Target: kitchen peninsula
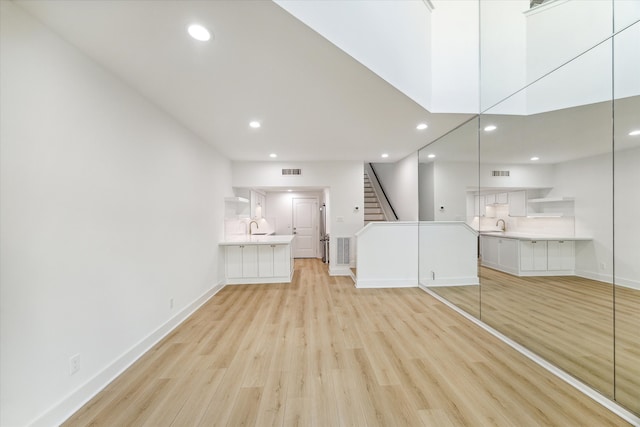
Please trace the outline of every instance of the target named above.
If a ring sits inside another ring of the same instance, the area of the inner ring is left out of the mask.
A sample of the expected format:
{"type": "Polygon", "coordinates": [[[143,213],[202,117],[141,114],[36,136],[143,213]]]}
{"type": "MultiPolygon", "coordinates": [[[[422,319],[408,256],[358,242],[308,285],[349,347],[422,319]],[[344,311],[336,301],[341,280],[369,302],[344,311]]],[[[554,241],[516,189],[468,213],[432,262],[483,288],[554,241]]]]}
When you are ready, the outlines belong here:
{"type": "Polygon", "coordinates": [[[295,236],[291,235],[239,235],[229,237],[218,245],[224,247],[226,284],[249,284],[272,283],[290,283],[293,275],[293,256],[292,243],[295,236]]]}

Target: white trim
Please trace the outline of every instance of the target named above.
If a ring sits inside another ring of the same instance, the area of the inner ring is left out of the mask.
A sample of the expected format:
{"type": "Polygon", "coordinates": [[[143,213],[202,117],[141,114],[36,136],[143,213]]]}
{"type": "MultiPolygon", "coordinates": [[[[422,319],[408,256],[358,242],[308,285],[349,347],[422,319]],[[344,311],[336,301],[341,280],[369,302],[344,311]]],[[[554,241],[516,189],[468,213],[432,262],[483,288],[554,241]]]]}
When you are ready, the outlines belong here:
{"type": "Polygon", "coordinates": [[[420,285],[427,287],[436,287],[445,286],[449,287],[456,286],[476,286],[480,285],[478,276],[472,276],[470,277],[459,277],[439,279],[432,280],[425,277],[420,280],[420,285]]]}
{"type": "Polygon", "coordinates": [[[628,279],[624,278],[616,277],[615,281],[615,285],[624,287],[637,290],[640,290],[640,281],[636,280],[628,279]]]}
{"type": "Polygon", "coordinates": [[[290,277],[285,276],[267,277],[243,278],[236,278],[226,279],[226,285],[235,286],[233,285],[256,284],[262,284],[285,283],[290,283],[292,280],[292,275],[288,276],[290,277]]]}
{"type": "Polygon", "coordinates": [[[418,287],[418,283],[413,279],[383,279],[381,280],[375,279],[357,280],[356,278],[356,288],[397,288],[418,287]]]}
{"type": "Polygon", "coordinates": [[[347,265],[341,265],[337,267],[333,266],[330,263],[329,270],[329,275],[332,276],[351,276],[352,274],[349,266],[347,265]]]}
{"type": "Polygon", "coordinates": [[[197,310],[225,286],[222,281],[214,286],[146,337],[140,341],[89,380],[54,405],[28,425],[33,427],[59,425],[70,417],[120,375],[153,347],[193,314],[197,310]]]}
{"type": "Polygon", "coordinates": [[[541,357],[525,347],[509,338],[500,332],[491,327],[427,288],[420,286],[421,289],[478,326],[485,330],[540,366],[567,383],[623,419],[635,426],[640,426],[640,418],[614,401],[601,394],[597,391],[541,357]]]}

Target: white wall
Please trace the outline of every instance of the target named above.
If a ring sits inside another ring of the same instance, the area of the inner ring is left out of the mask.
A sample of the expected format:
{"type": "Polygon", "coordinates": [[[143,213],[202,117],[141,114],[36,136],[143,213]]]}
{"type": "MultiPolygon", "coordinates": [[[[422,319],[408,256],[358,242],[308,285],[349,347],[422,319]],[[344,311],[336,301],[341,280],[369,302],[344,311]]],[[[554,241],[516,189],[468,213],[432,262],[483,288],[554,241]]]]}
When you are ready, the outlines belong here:
{"type": "Polygon", "coordinates": [[[1,229],[0,307],[1,317],[0,368],[1,390],[0,424],[4,426],[28,425],[39,418],[35,425],[57,425],[212,293],[222,278],[216,243],[223,233],[224,196],[232,196],[230,162],[117,79],[7,1],[1,1],[0,73],[1,229]],[[69,375],[69,357],[80,354],[80,371],[69,375]]]}
{"type": "Polygon", "coordinates": [[[419,1],[373,0],[347,1],[317,1],[309,0],[301,1],[275,0],[276,3],[385,80],[425,108],[430,110],[431,88],[431,11],[425,2],[419,1]]]}
{"type": "Polygon", "coordinates": [[[437,0],[433,2],[435,7],[432,13],[432,43],[431,52],[432,64],[432,87],[431,112],[454,112],[477,113],[479,108],[479,50],[478,46],[479,18],[478,0],[437,0]]]}
{"type": "MultiPolygon", "coordinates": [[[[576,160],[556,165],[554,176],[556,182],[553,195],[558,196],[562,194],[575,197],[575,226],[577,235],[593,237],[593,241],[579,243],[576,247],[576,273],[582,276],[610,282],[613,277],[613,263],[614,249],[613,230],[612,159],[611,154],[576,160]]],[[[616,283],[640,289],[640,265],[637,260],[640,249],[640,225],[636,214],[640,206],[638,195],[637,184],[640,180],[640,149],[635,149],[616,152],[615,161],[615,275],[616,283]]]]}
{"type": "Polygon", "coordinates": [[[434,162],[428,163],[419,163],[419,180],[418,184],[419,190],[419,221],[433,221],[435,216],[434,203],[434,162]]]}
{"type": "Polygon", "coordinates": [[[615,282],[627,286],[631,286],[640,289],[640,222],[637,217],[640,210],[640,197],[638,197],[638,183],[640,183],[640,147],[632,150],[619,151],[615,153],[615,171],[614,175],[615,197],[614,201],[615,205],[614,221],[615,227],[614,241],[615,253],[615,282]]]}
{"type": "MultiPolygon", "coordinates": [[[[346,161],[342,162],[296,162],[292,163],[278,162],[232,162],[233,187],[263,187],[295,188],[300,189],[304,187],[313,188],[328,188],[329,197],[326,201],[328,208],[328,226],[331,232],[330,251],[330,274],[337,275],[349,275],[348,266],[342,266],[335,263],[334,258],[337,237],[351,237],[364,226],[364,215],[362,207],[364,206],[364,168],[362,162],[346,161]],[[302,168],[302,176],[282,176],[281,172],[282,168],[302,168]]],[[[354,245],[351,245],[351,260],[355,259],[354,245]]]]}
{"type": "MultiPolygon", "coordinates": [[[[480,89],[481,111],[485,110],[519,90],[525,85],[526,77],[526,20],[524,12],[529,9],[530,0],[493,0],[480,2],[480,47],[481,57],[480,73],[481,78],[480,89]]],[[[525,105],[523,97],[515,97],[517,103],[510,102],[506,107],[505,114],[525,114],[525,105]]],[[[492,110],[492,114],[498,114],[504,111],[500,108],[492,110]]]]}
{"type": "Polygon", "coordinates": [[[418,153],[416,152],[394,163],[377,163],[373,165],[381,185],[387,197],[397,216],[399,221],[418,221],[419,201],[418,153]]]}

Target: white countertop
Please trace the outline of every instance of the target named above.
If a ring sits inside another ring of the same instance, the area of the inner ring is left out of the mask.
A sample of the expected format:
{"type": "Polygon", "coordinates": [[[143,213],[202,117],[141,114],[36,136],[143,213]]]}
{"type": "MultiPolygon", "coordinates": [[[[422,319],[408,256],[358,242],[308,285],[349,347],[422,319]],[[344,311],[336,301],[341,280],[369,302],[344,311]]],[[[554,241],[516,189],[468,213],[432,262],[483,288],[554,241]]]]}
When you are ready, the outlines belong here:
{"type": "Polygon", "coordinates": [[[255,245],[280,244],[290,244],[295,236],[293,235],[238,235],[229,237],[224,241],[218,244],[223,246],[228,245],[248,244],[255,245]]]}
{"type": "Polygon", "coordinates": [[[485,236],[500,237],[516,239],[521,240],[552,240],[581,241],[586,241],[593,239],[590,237],[568,236],[564,235],[548,235],[527,233],[515,232],[510,232],[492,231],[482,232],[481,230],[480,235],[485,236]]]}

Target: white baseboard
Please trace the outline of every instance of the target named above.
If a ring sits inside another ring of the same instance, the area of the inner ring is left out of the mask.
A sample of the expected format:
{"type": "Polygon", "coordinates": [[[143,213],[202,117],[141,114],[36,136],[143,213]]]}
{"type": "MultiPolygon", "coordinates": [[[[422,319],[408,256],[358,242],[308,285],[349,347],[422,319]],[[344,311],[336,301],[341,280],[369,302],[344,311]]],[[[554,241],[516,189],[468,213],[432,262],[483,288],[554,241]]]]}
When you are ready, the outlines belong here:
{"type": "Polygon", "coordinates": [[[415,279],[356,279],[356,288],[397,288],[416,287],[419,285],[415,279]]]}
{"type": "Polygon", "coordinates": [[[640,426],[640,418],[625,408],[574,377],[568,373],[549,362],[545,359],[473,316],[426,287],[420,286],[421,289],[478,326],[490,333],[520,353],[567,383],[623,419],[635,426],[640,426]]]}
{"type": "Polygon", "coordinates": [[[222,281],[212,288],[171,318],[149,335],[131,348],[96,375],[60,401],[28,425],[34,427],[47,427],[61,424],[101,391],[155,345],[193,314],[198,309],[225,286],[222,281]]]}
{"type": "Polygon", "coordinates": [[[615,282],[616,285],[637,290],[640,290],[640,281],[635,280],[616,277],[615,282]]]}
{"type": "MultiPolygon", "coordinates": [[[[603,274],[595,272],[583,270],[578,270],[580,271],[576,271],[576,276],[598,281],[612,284],[614,281],[612,275],[608,274],[603,274]]],[[[628,288],[640,290],[640,281],[626,278],[616,277],[615,279],[615,285],[622,286],[628,288]]]]}
{"type": "Polygon", "coordinates": [[[479,286],[479,277],[475,276],[471,276],[469,277],[461,277],[449,278],[435,279],[435,280],[424,278],[420,280],[420,284],[427,287],[438,287],[469,286],[479,286]]]}
{"type": "Polygon", "coordinates": [[[346,265],[334,266],[330,265],[329,268],[329,275],[332,276],[351,276],[351,273],[350,266],[346,265]]]}

